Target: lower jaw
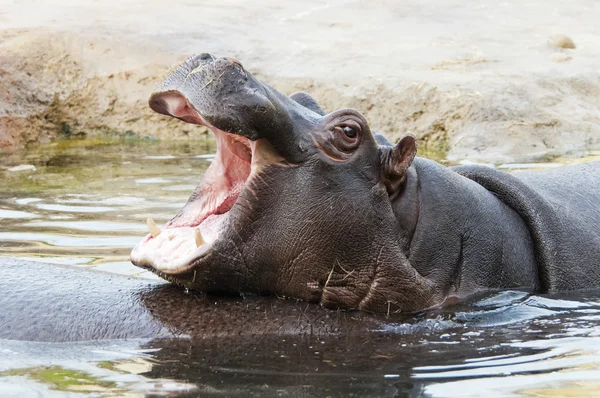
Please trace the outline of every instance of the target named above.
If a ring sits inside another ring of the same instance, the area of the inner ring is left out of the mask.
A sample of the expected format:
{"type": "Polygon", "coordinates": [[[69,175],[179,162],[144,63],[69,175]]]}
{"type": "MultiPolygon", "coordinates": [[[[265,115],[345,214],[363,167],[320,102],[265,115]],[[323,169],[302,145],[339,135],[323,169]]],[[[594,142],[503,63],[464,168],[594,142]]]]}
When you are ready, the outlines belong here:
{"type": "Polygon", "coordinates": [[[193,261],[204,254],[220,236],[229,216],[229,210],[221,214],[213,214],[207,217],[198,225],[185,225],[171,226],[161,230],[152,220],[148,219],[150,233],[132,250],[130,258],[133,264],[145,268],[150,268],[164,274],[173,275],[186,272],[193,261]]]}
{"type": "Polygon", "coordinates": [[[187,280],[177,276],[165,273],[152,267],[144,267],[158,276],[163,279],[169,282],[177,285],[184,288],[191,288],[195,280],[187,280]]]}
{"type": "Polygon", "coordinates": [[[179,227],[177,228],[165,229],[156,236],[148,235],[146,239],[142,240],[132,251],[130,257],[133,264],[137,266],[170,275],[177,275],[185,273],[192,267],[192,263],[207,252],[212,247],[212,243],[216,240],[217,236],[213,237],[208,243],[204,241],[197,227],[179,227]]]}

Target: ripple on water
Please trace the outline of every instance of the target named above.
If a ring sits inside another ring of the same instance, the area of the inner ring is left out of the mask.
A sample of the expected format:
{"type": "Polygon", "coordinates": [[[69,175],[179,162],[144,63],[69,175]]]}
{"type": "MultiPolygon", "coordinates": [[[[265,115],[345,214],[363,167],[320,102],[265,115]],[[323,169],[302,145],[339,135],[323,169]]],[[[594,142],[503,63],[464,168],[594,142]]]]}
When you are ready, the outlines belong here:
{"type": "Polygon", "coordinates": [[[89,263],[95,260],[95,258],[77,257],[70,257],[72,256],[64,257],[48,257],[46,256],[42,257],[24,256],[18,258],[29,261],[33,261],[45,263],[65,265],[84,265],[89,263]]]}
{"type": "Polygon", "coordinates": [[[164,187],[162,189],[166,191],[186,191],[191,193],[196,187],[195,185],[191,185],[187,184],[189,185],[176,185],[164,187]]]}
{"type": "Polygon", "coordinates": [[[490,327],[515,324],[515,323],[543,317],[548,317],[559,314],[560,311],[540,308],[523,304],[518,304],[490,310],[462,312],[456,314],[456,319],[459,321],[482,327],[490,327]]]}
{"type": "Polygon", "coordinates": [[[457,397],[508,396],[519,393],[525,396],[596,396],[588,394],[595,389],[585,390],[589,387],[599,388],[600,374],[600,337],[578,337],[576,338],[544,339],[518,343],[508,343],[514,348],[539,350],[541,352],[525,355],[517,355],[506,358],[495,357],[479,359],[475,362],[469,361],[459,365],[426,366],[414,368],[413,378],[417,380],[454,379],[465,379],[428,384],[424,389],[427,395],[437,397],[457,397]]]}
{"type": "Polygon", "coordinates": [[[148,155],[143,157],[145,158],[143,159],[163,160],[172,159],[178,158],[176,156],[172,155],[148,155]]]}
{"type": "Polygon", "coordinates": [[[29,222],[23,225],[27,227],[37,227],[52,228],[56,230],[65,229],[73,229],[87,231],[99,231],[103,232],[118,231],[147,232],[147,227],[142,223],[120,223],[104,221],[55,221],[57,222],[49,221],[39,221],[37,222],[29,222]]]}
{"type": "Polygon", "coordinates": [[[172,181],[161,178],[158,178],[155,177],[151,178],[137,179],[136,178],[135,183],[140,184],[160,184],[172,182],[172,181]]]}
{"type": "Polygon", "coordinates": [[[585,396],[597,386],[600,379],[600,325],[595,314],[600,308],[600,302],[589,300],[587,296],[598,297],[598,292],[579,295],[571,294],[572,299],[566,299],[562,296],[534,295],[518,292],[505,291],[465,304],[470,310],[455,313],[454,318],[468,328],[479,327],[483,329],[468,332],[470,338],[477,338],[478,352],[500,352],[508,350],[512,352],[480,357],[469,357],[457,362],[433,364],[414,367],[411,379],[422,383],[424,395],[435,397],[450,397],[511,396],[518,394],[544,396],[560,386],[561,394],[571,394],[586,391],[585,396]],[[569,384],[577,380],[583,381],[578,387],[569,384]],[[474,312],[473,308],[486,308],[474,312]],[[499,342],[489,345],[490,340],[499,342]]]}
{"type": "Polygon", "coordinates": [[[511,290],[502,291],[492,295],[492,296],[482,299],[476,301],[472,303],[474,306],[481,307],[490,307],[495,308],[503,306],[521,302],[529,296],[528,292],[519,291],[511,290]]]}
{"type": "Polygon", "coordinates": [[[27,397],[31,396],[58,397],[92,396],[143,396],[147,394],[154,396],[171,396],[178,393],[189,392],[197,389],[196,385],[168,378],[149,377],[144,374],[152,370],[153,364],[147,360],[155,350],[142,347],[149,341],[145,339],[130,339],[117,341],[110,340],[106,341],[56,343],[0,340],[0,389],[2,396],[27,397]]]}
{"type": "MultiPolygon", "coordinates": [[[[174,203],[164,203],[159,205],[164,208],[175,209],[181,209],[185,204],[185,202],[178,202],[174,203]]],[[[173,214],[169,215],[172,216],[173,216],[173,214]]]]}
{"type": "Polygon", "coordinates": [[[0,219],[26,219],[38,217],[36,214],[28,212],[22,211],[10,210],[4,209],[0,209],[0,219]]]}
{"type": "Polygon", "coordinates": [[[111,207],[91,206],[75,206],[52,204],[35,204],[36,207],[42,210],[54,211],[61,212],[88,213],[101,213],[105,212],[116,211],[117,209],[111,207]]]}
{"type": "Polygon", "coordinates": [[[97,237],[91,236],[83,237],[79,237],[56,235],[21,232],[0,232],[0,241],[4,240],[9,241],[40,242],[55,246],[72,247],[133,247],[140,239],[140,237],[120,236],[122,237],[97,237]]]}
{"type": "Polygon", "coordinates": [[[486,298],[471,303],[474,307],[487,308],[480,311],[473,311],[473,309],[455,314],[455,320],[478,326],[495,326],[508,325],[535,319],[547,318],[571,311],[589,309],[599,305],[600,303],[586,302],[575,300],[569,300],[532,295],[524,292],[516,291],[503,291],[486,298]]]}
{"type": "Polygon", "coordinates": [[[124,196],[122,197],[104,198],[100,197],[92,198],[77,198],[55,199],[55,202],[59,203],[76,204],[91,205],[89,204],[97,203],[115,206],[119,206],[136,205],[142,204],[147,201],[143,198],[128,196],[124,196]]]}
{"type": "Polygon", "coordinates": [[[109,205],[125,206],[132,205],[137,205],[142,204],[147,202],[146,198],[144,198],[133,196],[121,196],[117,197],[111,197],[102,199],[97,203],[101,203],[109,205]]]}
{"type": "Polygon", "coordinates": [[[19,198],[21,199],[16,199],[15,202],[20,205],[29,205],[27,204],[38,202],[42,200],[43,199],[37,198],[19,198]]]}
{"type": "Polygon", "coordinates": [[[203,154],[194,156],[195,158],[200,159],[212,160],[213,159],[217,156],[216,155],[215,153],[210,153],[212,154],[203,154]]]}

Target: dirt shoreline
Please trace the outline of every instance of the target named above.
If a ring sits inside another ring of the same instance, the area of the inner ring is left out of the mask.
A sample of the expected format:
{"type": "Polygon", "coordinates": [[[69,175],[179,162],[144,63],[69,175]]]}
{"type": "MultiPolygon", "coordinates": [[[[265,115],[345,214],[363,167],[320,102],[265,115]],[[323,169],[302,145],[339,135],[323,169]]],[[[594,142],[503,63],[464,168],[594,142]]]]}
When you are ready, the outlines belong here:
{"type": "Polygon", "coordinates": [[[373,128],[395,141],[407,132],[415,133],[423,145],[445,151],[449,160],[466,159],[489,162],[528,161],[564,154],[575,156],[600,147],[600,75],[595,66],[600,56],[600,36],[584,23],[600,6],[591,1],[578,0],[578,13],[557,2],[532,1],[526,6],[506,7],[487,0],[469,9],[457,1],[407,1],[400,5],[390,0],[380,0],[375,11],[359,1],[308,2],[284,7],[271,0],[262,0],[263,14],[240,0],[234,0],[220,6],[208,1],[183,6],[176,11],[166,10],[155,1],[81,5],[62,0],[40,6],[24,20],[22,11],[35,3],[30,0],[0,6],[0,152],[38,142],[46,142],[60,135],[133,135],[155,139],[194,139],[205,133],[204,129],[155,115],[147,108],[147,98],[166,67],[196,52],[209,51],[219,56],[234,55],[255,75],[286,93],[303,90],[315,95],[328,111],[350,106],[364,113],[373,128]],[[556,40],[556,32],[568,32],[572,42],[556,40]],[[370,23],[353,25],[350,21],[369,17],[370,23]]]}

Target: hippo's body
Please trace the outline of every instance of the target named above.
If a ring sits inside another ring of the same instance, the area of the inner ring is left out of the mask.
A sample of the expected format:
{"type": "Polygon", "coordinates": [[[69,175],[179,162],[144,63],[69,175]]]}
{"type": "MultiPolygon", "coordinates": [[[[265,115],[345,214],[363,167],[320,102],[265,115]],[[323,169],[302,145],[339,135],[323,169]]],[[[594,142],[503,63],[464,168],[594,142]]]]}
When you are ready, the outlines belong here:
{"type": "Polygon", "coordinates": [[[80,268],[26,261],[16,258],[0,257],[0,289],[3,293],[0,297],[0,339],[29,341],[61,342],[130,339],[153,339],[176,338],[217,341],[224,338],[238,339],[236,344],[250,336],[260,340],[270,336],[301,335],[324,336],[340,333],[347,335],[366,336],[370,330],[378,330],[387,320],[370,314],[348,316],[294,300],[283,300],[275,297],[233,298],[216,298],[192,293],[187,293],[175,286],[162,282],[107,273],[80,268]]]}
{"type": "Polygon", "coordinates": [[[409,134],[394,146],[370,129],[365,118],[355,110],[344,109],[328,114],[305,92],[287,96],[253,77],[237,60],[204,54],[190,58],[171,73],[150,99],[150,106],[157,112],[210,128],[215,134],[218,148],[216,157],[185,207],[161,231],[149,220],[151,231],[131,252],[132,262],[178,284],[205,291],[270,293],[319,302],[330,308],[354,308],[377,312],[411,312],[440,305],[450,298],[463,297],[483,289],[520,288],[542,291],[599,287],[600,279],[600,164],[571,166],[552,171],[509,174],[478,166],[447,168],[426,159],[416,158],[416,139],[409,134]]]}
{"type": "Polygon", "coordinates": [[[457,167],[456,171],[480,184],[515,211],[526,224],[532,243],[527,249],[527,253],[533,253],[539,282],[536,287],[542,291],[553,291],[600,287],[600,163],[594,162],[586,164],[566,166],[558,169],[543,171],[518,172],[512,175],[484,167],[457,167]]]}

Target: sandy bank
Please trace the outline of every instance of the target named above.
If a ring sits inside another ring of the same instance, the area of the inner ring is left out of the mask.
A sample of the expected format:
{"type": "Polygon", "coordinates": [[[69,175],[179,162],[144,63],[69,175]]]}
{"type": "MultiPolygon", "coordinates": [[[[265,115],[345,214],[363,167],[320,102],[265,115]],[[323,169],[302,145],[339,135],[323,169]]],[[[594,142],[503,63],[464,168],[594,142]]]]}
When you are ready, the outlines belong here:
{"type": "Polygon", "coordinates": [[[600,36],[596,28],[600,7],[594,0],[580,0],[567,4],[558,1],[498,2],[487,0],[466,4],[457,0],[443,1],[309,1],[290,4],[271,0],[250,3],[239,0],[190,2],[168,8],[159,1],[60,1],[40,3],[32,0],[0,2],[0,148],[50,139],[58,134],[129,134],[166,139],[184,139],[204,133],[202,129],[153,115],[146,106],[146,98],[167,66],[193,53],[205,51],[237,57],[252,72],[287,93],[302,89],[314,94],[328,110],[354,106],[366,115],[373,128],[395,139],[411,131],[424,143],[447,150],[449,159],[467,158],[499,162],[513,160],[524,161],[565,152],[577,153],[600,146],[600,75],[596,64],[600,56],[600,36]],[[576,47],[566,46],[552,38],[558,34],[568,34],[576,47]]]}

